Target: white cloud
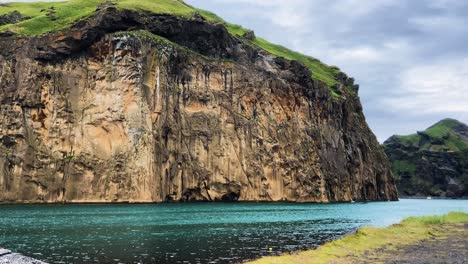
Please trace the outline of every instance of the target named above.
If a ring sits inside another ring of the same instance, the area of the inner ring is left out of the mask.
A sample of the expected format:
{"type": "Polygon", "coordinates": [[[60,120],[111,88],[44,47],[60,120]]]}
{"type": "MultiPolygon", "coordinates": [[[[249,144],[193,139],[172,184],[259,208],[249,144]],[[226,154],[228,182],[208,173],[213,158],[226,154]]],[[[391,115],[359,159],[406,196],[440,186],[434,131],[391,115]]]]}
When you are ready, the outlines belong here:
{"type": "Polygon", "coordinates": [[[463,7],[468,5],[466,1],[460,0],[430,0],[432,1],[428,1],[429,6],[434,7],[432,8],[446,9],[450,10],[455,8],[456,9],[463,7]]]}
{"type": "Polygon", "coordinates": [[[450,61],[429,65],[414,66],[403,72],[400,77],[399,87],[395,87],[395,91],[392,98],[383,99],[384,107],[388,107],[393,111],[411,113],[416,115],[440,113],[448,114],[453,113],[468,113],[468,57],[457,61],[450,61]]]}
{"type": "Polygon", "coordinates": [[[271,13],[265,14],[270,20],[274,24],[287,29],[299,31],[303,31],[307,29],[307,13],[300,10],[298,6],[291,5],[287,7],[278,6],[280,7],[275,9],[271,13]]]}
{"type": "Polygon", "coordinates": [[[269,6],[273,6],[277,7],[281,6],[285,7],[289,5],[294,5],[296,6],[300,4],[305,4],[308,2],[305,0],[290,0],[286,2],[287,1],[281,0],[223,0],[224,3],[230,4],[234,3],[236,4],[243,3],[255,6],[260,6],[264,7],[269,6]]]}
{"type": "Polygon", "coordinates": [[[387,8],[393,5],[398,5],[402,4],[402,1],[392,0],[343,0],[339,1],[332,1],[333,5],[332,6],[333,11],[342,15],[353,17],[357,17],[369,14],[380,8],[387,8]]]}
{"type": "Polygon", "coordinates": [[[409,18],[408,21],[409,23],[414,25],[422,30],[431,32],[432,31],[445,30],[450,29],[450,31],[466,31],[467,29],[465,25],[466,18],[454,16],[450,17],[438,15],[439,16],[420,16],[409,18]]]}
{"type": "Polygon", "coordinates": [[[352,47],[348,49],[344,49],[336,50],[332,53],[331,57],[332,61],[348,60],[354,63],[367,63],[383,59],[382,54],[376,48],[369,46],[355,46],[357,47],[352,47]]]}

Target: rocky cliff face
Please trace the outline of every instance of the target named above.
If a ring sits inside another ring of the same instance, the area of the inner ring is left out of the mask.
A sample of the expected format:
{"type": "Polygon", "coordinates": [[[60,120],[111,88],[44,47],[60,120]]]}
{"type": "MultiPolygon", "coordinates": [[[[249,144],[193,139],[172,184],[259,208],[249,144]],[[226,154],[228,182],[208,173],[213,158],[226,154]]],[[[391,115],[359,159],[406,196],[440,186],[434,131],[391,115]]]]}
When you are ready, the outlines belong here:
{"type": "Polygon", "coordinates": [[[426,130],[410,136],[394,136],[385,141],[384,146],[387,154],[391,161],[398,188],[400,195],[409,196],[426,196],[459,197],[468,196],[468,126],[458,121],[451,119],[445,119],[432,126],[426,130]]]}
{"type": "Polygon", "coordinates": [[[224,25],[205,21],[198,16],[188,18],[118,9],[112,6],[101,8],[92,16],[76,23],[69,30],[32,37],[24,37],[5,31],[0,38],[0,202],[156,202],[174,200],[215,200],[324,202],[359,200],[396,200],[397,196],[387,158],[365,121],[357,91],[345,86],[349,79],[343,74],[339,74],[338,96],[334,96],[323,82],[312,80],[310,70],[300,63],[276,57],[228,33],[224,25]]]}

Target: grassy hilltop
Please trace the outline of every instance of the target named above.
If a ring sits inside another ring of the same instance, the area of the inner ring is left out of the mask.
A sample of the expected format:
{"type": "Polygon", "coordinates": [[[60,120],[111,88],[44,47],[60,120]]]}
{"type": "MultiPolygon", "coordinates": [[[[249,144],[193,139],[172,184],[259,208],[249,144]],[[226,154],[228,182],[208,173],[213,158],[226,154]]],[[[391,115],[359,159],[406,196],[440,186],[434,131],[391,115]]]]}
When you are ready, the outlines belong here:
{"type": "Polygon", "coordinates": [[[468,143],[457,133],[457,128],[461,128],[459,130],[466,129],[466,125],[454,119],[445,119],[438,122],[424,131],[415,134],[404,136],[398,135],[394,137],[403,145],[417,147],[421,150],[445,151],[462,151],[468,149],[468,143]]]}

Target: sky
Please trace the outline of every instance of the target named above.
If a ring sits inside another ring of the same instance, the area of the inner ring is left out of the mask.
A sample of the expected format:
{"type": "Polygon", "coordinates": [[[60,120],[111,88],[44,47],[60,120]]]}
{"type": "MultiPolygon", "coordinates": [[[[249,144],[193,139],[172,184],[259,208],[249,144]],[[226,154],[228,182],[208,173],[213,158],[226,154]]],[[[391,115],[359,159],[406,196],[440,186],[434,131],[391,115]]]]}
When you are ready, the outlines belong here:
{"type": "Polygon", "coordinates": [[[216,0],[185,0],[188,4],[212,11],[232,23],[238,24],[255,31],[256,35],[299,52],[315,57],[328,64],[337,66],[360,84],[360,96],[367,121],[381,143],[393,134],[405,135],[423,130],[441,119],[451,117],[468,124],[468,1],[464,0],[216,0]]]}

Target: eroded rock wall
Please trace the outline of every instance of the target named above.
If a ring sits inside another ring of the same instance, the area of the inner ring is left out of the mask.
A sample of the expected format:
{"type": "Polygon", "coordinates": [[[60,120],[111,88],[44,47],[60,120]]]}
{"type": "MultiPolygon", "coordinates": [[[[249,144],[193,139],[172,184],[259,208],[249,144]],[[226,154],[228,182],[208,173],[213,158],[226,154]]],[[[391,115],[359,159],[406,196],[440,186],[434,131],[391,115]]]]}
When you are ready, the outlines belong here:
{"type": "Polygon", "coordinates": [[[365,122],[358,96],[352,91],[345,90],[341,99],[334,98],[323,83],[312,81],[309,70],[298,63],[276,58],[260,50],[253,57],[247,49],[249,61],[207,57],[151,35],[136,32],[108,33],[81,50],[58,60],[40,60],[19,40],[12,46],[21,47],[0,58],[0,202],[156,202],[172,200],[218,200],[323,202],[361,200],[393,200],[397,198],[388,160],[365,122]]]}

